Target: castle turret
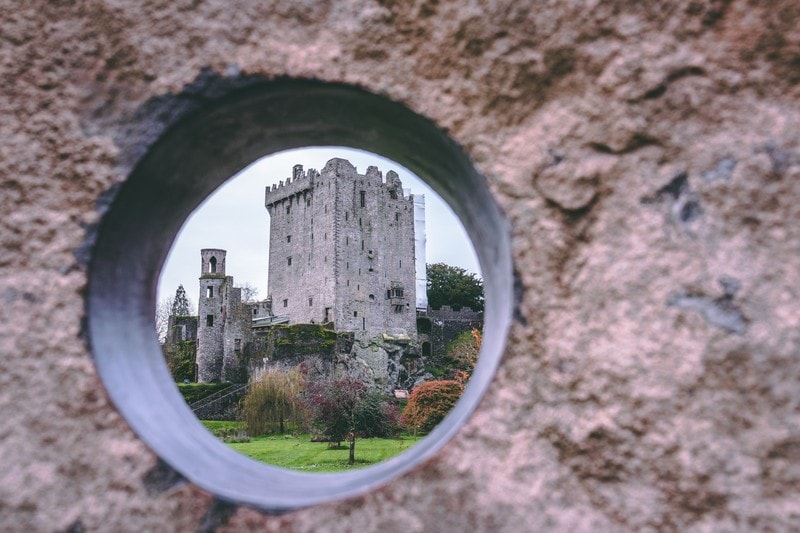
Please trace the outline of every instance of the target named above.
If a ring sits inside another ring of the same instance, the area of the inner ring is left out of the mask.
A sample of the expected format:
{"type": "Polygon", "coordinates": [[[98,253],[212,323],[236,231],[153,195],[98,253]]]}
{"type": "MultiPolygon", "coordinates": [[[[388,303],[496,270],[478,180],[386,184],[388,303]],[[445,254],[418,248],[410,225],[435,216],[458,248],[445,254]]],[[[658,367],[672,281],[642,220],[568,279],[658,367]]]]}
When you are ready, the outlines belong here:
{"type": "Polygon", "coordinates": [[[222,378],[225,315],[223,297],[223,290],[226,283],[225,270],[226,251],[218,249],[202,249],[201,254],[201,275],[199,279],[198,320],[198,339],[197,350],[198,382],[219,382],[222,378]]]}

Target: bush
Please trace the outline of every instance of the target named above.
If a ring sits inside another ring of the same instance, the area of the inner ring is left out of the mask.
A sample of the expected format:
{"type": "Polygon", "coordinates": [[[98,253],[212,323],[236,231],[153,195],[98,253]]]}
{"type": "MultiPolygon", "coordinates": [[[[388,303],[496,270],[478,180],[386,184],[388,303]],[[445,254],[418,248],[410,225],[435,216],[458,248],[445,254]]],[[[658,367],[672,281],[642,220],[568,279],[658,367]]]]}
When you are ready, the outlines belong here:
{"type": "Polygon", "coordinates": [[[402,417],[403,424],[410,430],[426,433],[433,429],[448,413],[455,405],[464,390],[461,382],[454,380],[442,380],[423,383],[414,388],[409,398],[408,403],[402,417]]]}

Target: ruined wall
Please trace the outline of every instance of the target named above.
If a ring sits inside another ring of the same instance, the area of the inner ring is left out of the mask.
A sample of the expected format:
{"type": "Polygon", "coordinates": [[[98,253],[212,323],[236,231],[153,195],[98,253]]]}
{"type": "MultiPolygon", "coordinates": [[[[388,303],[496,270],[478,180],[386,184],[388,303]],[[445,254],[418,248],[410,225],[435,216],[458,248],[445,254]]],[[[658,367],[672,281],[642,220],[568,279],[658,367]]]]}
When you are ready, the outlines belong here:
{"type": "Polygon", "coordinates": [[[439,310],[428,309],[424,316],[430,321],[430,331],[427,336],[431,343],[432,355],[438,357],[445,355],[448,344],[462,333],[474,329],[483,330],[483,313],[476,312],[469,308],[465,308],[455,311],[449,306],[442,306],[439,310]]]}
{"type": "Polygon", "coordinates": [[[0,318],[4,324],[0,365],[0,447],[0,529],[41,531],[430,530],[518,531],[613,530],[792,530],[798,526],[800,423],[800,320],[796,311],[800,285],[800,76],[800,8],[796,1],[568,2],[526,4],[515,2],[197,2],[108,3],[3,3],[4,22],[0,31],[0,151],[0,318]],[[213,97],[217,81],[244,78],[294,76],[358,85],[396,100],[436,122],[461,144],[482,171],[513,226],[519,303],[505,358],[487,397],[457,438],[426,465],[364,496],[275,517],[219,502],[166,468],[128,428],[99,383],[82,327],[91,229],[146,144],[180,110],[213,97]]]}
{"type": "Polygon", "coordinates": [[[224,361],[223,355],[225,347],[225,324],[227,316],[226,290],[232,282],[232,278],[225,278],[225,261],[226,251],[217,249],[202,249],[201,254],[201,274],[199,280],[198,309],[198,325],[197,348],[198,381],[205,383],[226,381],[223,373],[224,361]]]}

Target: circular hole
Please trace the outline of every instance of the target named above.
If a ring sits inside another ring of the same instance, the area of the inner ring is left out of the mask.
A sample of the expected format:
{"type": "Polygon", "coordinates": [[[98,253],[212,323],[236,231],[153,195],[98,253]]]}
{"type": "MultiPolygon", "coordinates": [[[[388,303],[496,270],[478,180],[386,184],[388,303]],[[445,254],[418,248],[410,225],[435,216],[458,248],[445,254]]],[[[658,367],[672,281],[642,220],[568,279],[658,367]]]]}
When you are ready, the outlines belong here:
{"type": "Polygon", "coordinates": [[[113,401],[134,430],[162,459],[197,485],[223,499],[277,512],[357,494],[386,482],[433,456],[458,430],[476,406],[491,381],[502,353],[514,303],[508,224],[490,194],[486,183],[459,147],[430,121],[387,99],[352,87],[297,80],[280,80],[249,87],[212,102],[170,128],[149,150],[120,189],[100,225],[90,267],[88,297],[89,336],[98,372],[113,401]],[[404,454],[363,470],[324,475],[296,472],[260,464],[238,454],[211,436],[196,420],[171,381],[152,324],[158,274],[172,242],[186,217],[222,182],[261,156],[296,147],[342,145],[370,151],[391,158],[424,179],[454,208],[475,245],[484,279],[486,299],[483,343],[478,364],[460,402],[424,440],[404,454]]]}
{"type": "Polygon", "coordinates": [[[188,217],[172,247],[159,278],[156,327],[172,375],[195,414],[208,429],[239,452],[262,462],[309,472],[337,471],[369,466],[400,453],[430,432],[431,424],[444,416],[438,410],[415,412],[402,402],[424,381],[418,396],[434,388],[447,387],[446,403],[472,372],[482,322],[482,285],[475,294],[466,273],[479,272],[475,251],[459,219],[435,192],[406,168],[375,154],[344,147],[315,147],[288,151],[263,157],[232,177],[188,217]],[[329,447],[326,434],[311,426],[313,409],[294,409],[301,406],[320,407],[304,393],[345,375],[358,380],[386,402],[388,413],[407,415],[397,423],[372,419],[355,447],[355,464],[350,463],[347,446],[329,447]],[[363,268],[370,247],[382,261],[374,276],[363,268]],[[288,398],[275,396],[277,387],[293,392],[284,411],[269,407],[288,398]],[[335,227],[339,238],[322,243],[312,237],[335,227]],[[338,269],[311,259],[325,253],[337,258],[338,269]],[[355,306],[355,323],[335,311],[355,306]],[[431,270],[433,286],[428,307],[426,270],[431,270]],[[365,191],[366,206],[360,206],[360,190],[365,191]],[[265,189],[272,209],[265,209],[265,189]],[[292,302],[292,308],[284,308],[280,302],[292,302]]]}

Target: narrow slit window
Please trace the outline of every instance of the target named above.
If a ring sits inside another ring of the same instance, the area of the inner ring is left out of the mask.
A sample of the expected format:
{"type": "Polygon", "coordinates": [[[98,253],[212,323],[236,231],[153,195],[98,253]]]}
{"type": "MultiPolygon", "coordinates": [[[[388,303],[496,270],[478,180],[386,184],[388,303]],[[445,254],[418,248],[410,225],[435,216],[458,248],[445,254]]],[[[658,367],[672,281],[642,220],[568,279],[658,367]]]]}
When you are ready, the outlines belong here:
{"type": "Polygon", "coordinates": [[[365,207],[366,203],[366,196],[365,191],[360,191],[360,205],[362,208],[365,207]]]}
{"type": "Polygon", "coordinates": [[[214,324],[214,316],[212,315],[207,315],[206,320],[206,324],[208,327],[212,327],[214,324]]]}

